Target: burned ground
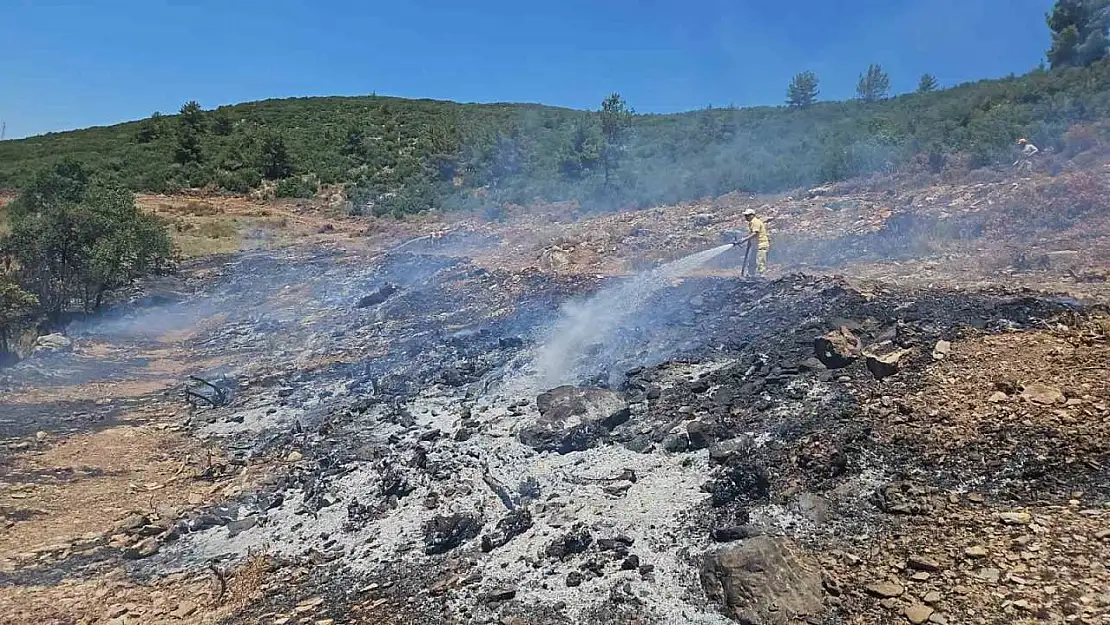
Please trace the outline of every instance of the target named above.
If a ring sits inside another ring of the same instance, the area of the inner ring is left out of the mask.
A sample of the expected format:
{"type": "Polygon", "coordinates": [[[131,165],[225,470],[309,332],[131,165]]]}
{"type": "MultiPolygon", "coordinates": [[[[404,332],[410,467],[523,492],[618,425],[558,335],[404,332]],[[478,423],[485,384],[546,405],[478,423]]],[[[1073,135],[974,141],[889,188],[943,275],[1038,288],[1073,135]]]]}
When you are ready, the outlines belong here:
{"type": "MultiPolygon", "coordinates": [[[[477,231],[424,239],[382,253],[307,246],[245,253],[188,265],[177,283],[138,293],[102,319],[69,328],[73,351],[33,357],[3,372],[0,479],[0,612],[16,623],[515,623],[792,622],[1099,622],[1109,611],[1110,438],[1109,323],[1105,309],[1067,297],[1013,287],[959,288],[794,274],[763,282],[728,276],[674,277],[622,291],[631,279],[491,264],[518,239],[477,231]],[[553,392],[538,357],[575,318],[568,310],[619,316],[602,338],[568,343],[553,392]],[[604,295],[627,292],[635,305],[621,306],[604,295]]],[[[846,267],[882,244],[904,252],[921,224],[900,232],[897,220],[876,235],[859,232],[846,267]]]]}

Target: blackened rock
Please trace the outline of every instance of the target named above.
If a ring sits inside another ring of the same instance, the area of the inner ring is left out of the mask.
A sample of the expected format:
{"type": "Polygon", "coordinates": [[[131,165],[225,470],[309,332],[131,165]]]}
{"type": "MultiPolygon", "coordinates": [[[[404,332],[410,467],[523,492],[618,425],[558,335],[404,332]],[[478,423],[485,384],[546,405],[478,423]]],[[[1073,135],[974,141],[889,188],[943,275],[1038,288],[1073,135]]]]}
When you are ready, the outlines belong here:
{"type": "Polygon", "coordinates": [[[687,423],[686,427],[689,441],[689,449],[694,450],[704,449],[710,446],[715,437],[710,426],[700,421],[695,421],[687,423]]]}
{"type": "Polygon", "coordinates": [[[749,463],[740,463],[725,471],[722,475],[706,483],[702,488],[711,494],[711,502],[714,507],[720,507],[735,501],[750,502],[766,500],[769,495],[769,478],[765,469],[757,465],[749,463]]]}
{"type": "Polygon", "coordinates": [[[527,508],[521,508],[511,512],[497,522],[493,531],[483,536],[481,542],[481,550],[486,553],[509,543],[512,539],[530,529],[533,524],[533,517],[527,508]]]}
{"type": "Polygon", "coordinates": [[[614,428],[626,422],[630,416],[629,405],[620,394],[603,388],[561,386],[537,396],[537,405],[540,415],[536,424],[521,431],[519,437],[522,443],[540,451],[554,451],[561,454],[584,450],[598,445],[601,438],[614,428]]]}
{"type": "Polygon", "coordinates": [[[637,555],[633,554],[625,558],[621,565],[621,570],[629,571],[638,569],[640,565],[640,560],[637,555]]]}
{"type": "Polygon", "coordinates": [[[842,327],[815,339],[814,345],[815,355],[827,368],[834,369],[846,367],[859,358],[862,351],[862,343],[848,328],[842,327]]]}
{"type": "Polygon", "coordinates": [[[581,572],[576,571],[572,571],[567,574],[565,583],[567,587],[577,587],[581,585],[584,581],[584,577],[581,572]]]}
{"type": "Polygon", "coordinates": [[[240,520],[233,521],[227,524],[228,537],[232,538],[243,532],[253,528],[257,525],[258,520],[257,517],[252,515],[240,520]]]}
{"type": "Polygon", "coordinates": [[[678,433],[668,435],[664,438],[661,444],[664,450],[673,453],[683,453],[689,449],[689,441],[688,436],[678,433]]]}
{"type": "Polygon", "coordinates": [[[547,556],[555,559],[562,560],[571,555],[585,552],[593,542],[593,538],[588,529],[583,524],[579,523],[574,525],[570,531],[552,542],[544,551],[547,556]]]}
{"type": "Polygon", "coordinates": [[[761,534],[760,530],[748,525],[734,525],[719,527],[712,530],[711,535],[712,539],[717,542],[730,542],[747,539],[761,534]]]}
{"type": "Polygon", "coordinates": [[[377,305],[382,303],[399,290],[398,286],[389,282],[385,282],[382,286],[359,299],[356,305],[357,308],[365,308],[377,305]]]}
{"type": "Polygon", "coordinates": [[[783,625],[811,618],[819,618],[824,613],[821,568],[815,560],[803,552],[792,542],[784,538],[756,537],[734,546],[724,547],[706,557],[701,568],[701,582],[708,598],[722,607],[726,614],[741,623],[753,625],[783,625]]]}
{"type": "Polygon", "coordinates": [[[894,375],[900,371],[902,359],[913,351],[910,349],[904,349],[885,354],[866,354],[866,366],[876,379],[882,379],[894,375]]]}
{"type": "Polygon", "coordinates": [[[619,550],[623,548],[631,547],[634,543],[634,539],[626,536],[618,536],[610,538],[601,538],[597,540],[597,548],[601,551],[608,551],[619,550]]]}
{"type": "Polygon", "coordinates": [[[498,341],[498,347],[502,349],[522,348],[524,343],[522,338],[513,336],[514,337],[501,337],[498,341]]]}
{"type": "Polygon", "coordinates": [[[623,443],[627,449],[637,453],[647,453],[652,447],[652,441],[647,435],[639,435],[623,443]]]}
{"type": "Polygon", "coordinates": [[[425,525],[424,532],[425,554],[432,555],[445,553],[478,536],[481,528],[481,521],[476,516],[469,514],[454,514],[445,516],[437,516],[429,520],[425,525]]]}
{"type": "Polygon", "coordinates": [[[510,587],[498,587],[483,593],[480,597],[480,601],[483,603],[492,603],[496,602],[507,601],[514,598],[517,592],[516,588],[510,587]]]}

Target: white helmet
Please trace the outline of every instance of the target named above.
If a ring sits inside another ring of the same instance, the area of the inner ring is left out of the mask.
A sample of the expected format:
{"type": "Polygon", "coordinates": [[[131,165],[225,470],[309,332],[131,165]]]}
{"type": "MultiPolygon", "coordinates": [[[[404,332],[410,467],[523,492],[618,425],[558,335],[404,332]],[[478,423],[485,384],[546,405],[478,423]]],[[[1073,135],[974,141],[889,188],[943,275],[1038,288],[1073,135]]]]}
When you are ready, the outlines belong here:
{"type": "Polygon", "coordinates": [[[745,216],[753,216],[757,213],[752,209],[747,209],[741,213],[745,216]]]}

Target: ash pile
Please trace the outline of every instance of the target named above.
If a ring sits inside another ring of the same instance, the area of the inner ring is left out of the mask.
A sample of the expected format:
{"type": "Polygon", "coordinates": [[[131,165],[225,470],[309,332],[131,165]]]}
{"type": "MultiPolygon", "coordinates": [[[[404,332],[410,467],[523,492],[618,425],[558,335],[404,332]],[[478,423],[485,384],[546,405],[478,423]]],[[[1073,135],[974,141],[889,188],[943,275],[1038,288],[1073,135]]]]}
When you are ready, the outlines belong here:
{"type": "Polygon", "coordinates": [[[914,372],[932,360],[937,346],[962,334],[1006,331],[1039,323],[1065,311],[1065,305],[1025,294],[864,291],[836,278],[792,276],[769,282],[706,278],[680,280],[650,292],[599,340],[572,344],[556,372],[538,366],[567,298],[587,301],[609,287],[599,281],[489,272],[457,260],[403,253],[366,268],[324,256],[283,263],[259,258],[236,270],[237,280],[208,298],[234,314],[193,343],[198,356],[238,355],[232,363],[199,376],[229,390],[218,405],[197,405],[189,424],[198,436],[220,442],[239,464],[278,458],[289,468],[261,490],[177,523],[157,554],[131,564],[138,574],[162,574],[265,553],[312,570],[307,586],[273,590],[257,607],[259,616],[287,611],[308,595],[324,596],[327,613],[337,618],[359,611],[413,623],[746,622],[752,623],[833,622],[843,618],[835,588],[814,555],[884,530],[893,514],[930,503],[930,491],[907,486],[907,474],[934,484],[957,478],[871,436],[863,398],[878,397],[889,384],[913,385],[914,372]],[[284,274],[286,299],[275,302],[273,279],[284,274]]]}

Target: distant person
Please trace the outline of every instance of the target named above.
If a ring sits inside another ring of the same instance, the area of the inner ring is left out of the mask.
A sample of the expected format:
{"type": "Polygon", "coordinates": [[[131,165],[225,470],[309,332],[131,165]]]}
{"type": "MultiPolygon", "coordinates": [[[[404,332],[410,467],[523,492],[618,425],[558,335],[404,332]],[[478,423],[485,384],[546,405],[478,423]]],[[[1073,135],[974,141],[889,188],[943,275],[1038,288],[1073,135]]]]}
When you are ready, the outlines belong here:
{"type": "Polygon", "coordinates": [[[1025,138],[1020,138],[1017,143],[1020,149],[1020,156],[1013,166],[1020,170],[1032,171],[1032,157],[1038,153],[1039,149],[1025,138]]]}
{"type": "Polygon", "coordinates": [[[755,267],[757,275],[762,276],[766,273],[766,262],[770,244],[768,232],[766,225],[763,220],[756,217],[755,211],[751,209],[747,209],[742,213],[747,222],[749,234],[740,244],[748,243],[749,247],[753,239],[757,242],[757,248],[755,258],[755,267]]]}

